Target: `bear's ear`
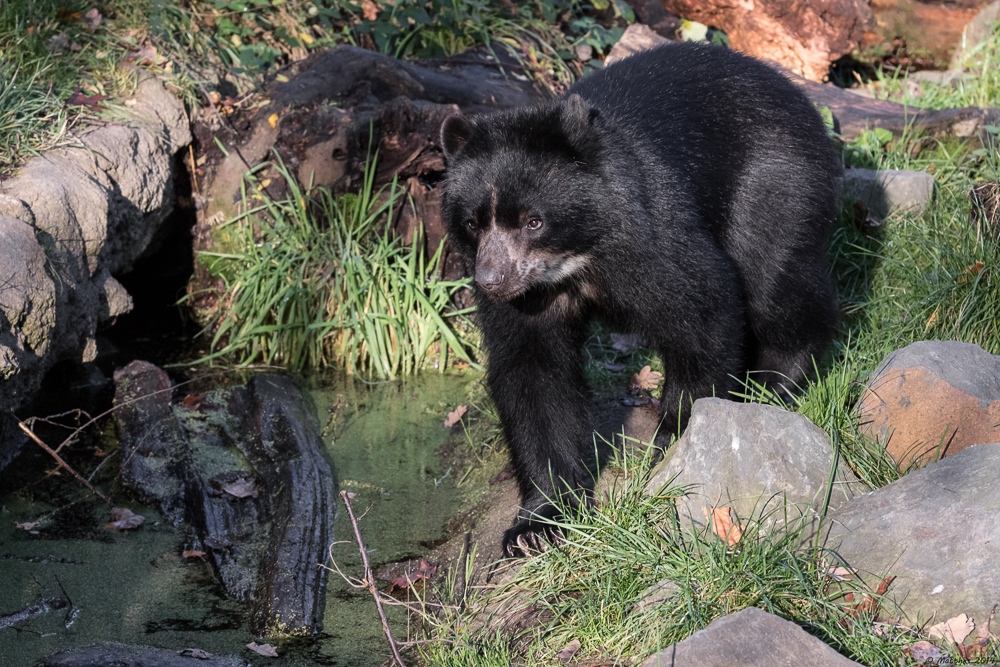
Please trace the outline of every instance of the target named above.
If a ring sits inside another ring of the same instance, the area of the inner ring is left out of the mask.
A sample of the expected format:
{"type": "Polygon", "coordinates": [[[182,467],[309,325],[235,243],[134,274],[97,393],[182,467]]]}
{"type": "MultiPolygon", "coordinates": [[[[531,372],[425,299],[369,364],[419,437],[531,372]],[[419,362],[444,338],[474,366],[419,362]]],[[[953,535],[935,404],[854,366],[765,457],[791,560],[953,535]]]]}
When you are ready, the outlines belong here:
{"type": "Polygon", "coordinates": [[[454,114],[446,119],[441,128],[441,144],[444,150],[445,156],[449,161],[467,143],[472,133],[472,124],[463,116],[459,114],[454,114]]]}
{"type": "Polygon", "coordinates": [[[560,121],[568,139],[574,145],[579,147],[585,145],[591,133],[591,128],[599,115],[599,111],[588,104],[579,94],[571,94],[562,101],[560,116],[560,121]]]}

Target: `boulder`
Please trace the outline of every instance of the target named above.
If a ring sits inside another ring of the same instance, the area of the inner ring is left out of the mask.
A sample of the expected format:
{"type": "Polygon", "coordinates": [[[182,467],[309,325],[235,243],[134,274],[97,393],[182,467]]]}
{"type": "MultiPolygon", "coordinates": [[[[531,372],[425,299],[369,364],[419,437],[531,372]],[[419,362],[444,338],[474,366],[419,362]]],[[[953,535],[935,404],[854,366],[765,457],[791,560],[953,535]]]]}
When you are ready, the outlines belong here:
{"type": "Polygon", "coordinates": [[[860,667],[859,663],[842,656],[819,639],[807,633],[796,624],[757,608],[751,607],[718,619],[681,642],[668,646],[642,663],[640,667],[798,667],[806,664],[812,667],[860,667]]]}
{"type": "MultiPolygon", "coordinates": [[[[138,258],[150,249],[159,228],[174,206],[174,154],[191,140],[184,107],[154,76],[141,74],[127,120],[79,131],[79,146],[59,148],[27,161],[13,176],[0,184],[0,316],[0,423],[34,397],[46,372],[58,361],[69,358],[88,363],[96,357],[96,326],[131,309],[131,298],[112,276],[130,270],[138,258]]],[[[16,453],[15,438],[1,438],[0,443],[0,469],[16,453]]],[[[0,424],[0,435],[10,426],[0,424]]]]}
{"type": "Polygon", "coordinates": [[[953,455],[973,445],[1000,441],[1000,357],[989,354],[976,345],[955,341],[919,341],[893,352],[884,359],[870,377],[856,411],[862,431],[883,444],[903,471],[915,461],[919,464],[953,455]]]}
{"type": "Polygon", "coordinates": [[[1000,19],[1000,0],[996,0],[980,10],[964,27],[952,55],[949,69],[958,70],[962,69],[964,59],[972,49],[992,35],[993,27],[1000,19]]]}
{"type": "Polygon", "coordinates": [[[662,0],[665,8],[686,19],[696,21],[725,31],[733,48],[758,58],[773,60],[795,73],[813,81],[824,81],[832,62],[854,51],[876,27],[875,17],[865,0],[761,0],[735,3],[728,0],[662,0]]]}
{"type": "Polygon", "coordinates": [[[934,188],[934,177],[926,172],[897,170],[845,169],[843,180],[843,195],[845,199],[864,203],[869,211],[880,219],[884,219],[895,213],[904,212],[918,216],[923,214],[929,206],[933,198],[934,188]]]}
{"type": "MultiPolygon", "coordinates": [[[[833,457],[833,450],[827,435],[805,417],[768,405],[734,402],[716,398],[706,398],[695,401],[686,431],[654,470],[645,492],[654,496],[668,481],[673,486],[693,485],[691,491],[679,502],[678,511],[682,519],[689,518],[697,527],[706,524],[706,507],[730,507],[738,517],[738,522],[761,519],[765,528],[785,521],[786,517],[791,521],[804,517],[811,523],[823,508],[833,457]]],[[[830,501],[830,507],[837,507],[867,489],[840,460],[830,501]]]]}
{"type": "Polygon", "coordinates": [[[335,481],[324,455],[320,425],[299,390],[284,376],[257,374],[244,386],[211,392],[179,404],[173,400],[171,383],[165,372],[146,362],[137,361],[116,372],[116,418],[121,446],[121,482],[143,501],[157,506],[169,520],[193,525],[192,548],[206,552],[228,595],[250,606],[250,630],[254,635],[315,633],[322,627],[326,570],[318,566],[326,561],[335,507],[335,481]]]}
{"type": "MultiPolygon", "coordinates": [[[[1000,570],[996,566],[1000,553],[1000,514],[997,510],[997,480],[1000,476],[1000,444],[976,445],[910,474],[881,489],[855,498],[830,514],[824,524],[823,545],[873,581],[886,576],[896,576],[886,594],[912,623],[940,622],[964,613],[982,623],[989,617],[992,607],[1000,602],[1000,570]]],[[[883,615],[894,613],[884,606],[883,615]]]]}

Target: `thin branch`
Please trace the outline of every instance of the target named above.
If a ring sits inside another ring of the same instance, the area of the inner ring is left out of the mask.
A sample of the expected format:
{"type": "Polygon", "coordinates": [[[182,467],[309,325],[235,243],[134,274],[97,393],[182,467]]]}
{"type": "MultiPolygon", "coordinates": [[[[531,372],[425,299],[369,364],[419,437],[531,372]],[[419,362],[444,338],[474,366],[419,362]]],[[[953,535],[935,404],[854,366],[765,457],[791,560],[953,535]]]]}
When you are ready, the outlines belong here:
{"type": "Polygon", "coordinates": [[[56,460],[60,466],[64,468],[93,493],[110,505],[112,501],[106,496],[95,488],[83,477],[70,466],[53,450],[28,428],[24,423],[19,421],[19,427],[35,442],[56,460]]]}
{"type": "Polygon", "coordinates": [[[366,586],[375,599],[377,609],[383,629],[391,648],[395,660],[400,667],[407,667],[402,659],[388,624],[379,593],[374,584],[374,579],[367,554],[347,491],[341,491],[340,495],[344,502],[350,518],[363,562],[366,586]]]}

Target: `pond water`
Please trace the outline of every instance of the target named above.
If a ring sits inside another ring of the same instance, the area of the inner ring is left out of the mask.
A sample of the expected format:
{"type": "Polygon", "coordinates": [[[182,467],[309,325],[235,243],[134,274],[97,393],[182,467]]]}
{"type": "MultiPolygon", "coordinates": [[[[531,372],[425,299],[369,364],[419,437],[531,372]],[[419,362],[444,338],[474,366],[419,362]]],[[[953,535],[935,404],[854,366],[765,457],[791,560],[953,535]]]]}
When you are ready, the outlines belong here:
{"type": "MultiPolygon", "coordinates": [[[[53,461],[39,448],[31,445],[0,474],[0,667],[27,667],[42,657],[62,650],[111,641],[173,649],[198,648],[217,654],[236,654],[256,665],[332,665],[374,667],[385,663],[390,654],[370,593],[352,589],[335,574],[329,576],[323,632],[311,639],[269,642],[278,647],[279,659],[257,656],[244,647],[251,641],[266,642],[248,633],[244,606],[225,598],[208,565],[182,557],[188,526],[165,523],[152,508],[134,503],[113,479],[118,457],[110,460],[93,480],[120,505],[147,517],[140,529],[119,534],[103,528],[110,520],[108,506],[87,495],[67,473],[45,477],[53,461]],[[73,606],[35,615],[4,628],[6,616],[62,596],[70,599],[73,606]],[[15,526],[44,520],[30,530],[15,526]]],[[[324,443],[341,488],[357,494],[353,502],[357,514],[369,509],[360,524],[373,568],[420,555],[444,538],[444,525],[458,506],[454,478],[434,454],[450,433],[443,425],[444,413],[464,400],[468,376],[427,373],[407,381],[372,384],[334,374],[316,375],[303,379],[324,427],[324,443]]],[[[333,556],[346,574],[361,577],[361,560],[345,510],[338,504],[334,533],[337,540],[350,540],[333,548],[333,556]]],[[[75,443],[66,455],[71,465],[88,474],[114,445],[96,432],[91,440],[75,443]]],[[[389,620],[397,639],[406,637],[406,617],[400,608],[389,608],[389,620]]]]}

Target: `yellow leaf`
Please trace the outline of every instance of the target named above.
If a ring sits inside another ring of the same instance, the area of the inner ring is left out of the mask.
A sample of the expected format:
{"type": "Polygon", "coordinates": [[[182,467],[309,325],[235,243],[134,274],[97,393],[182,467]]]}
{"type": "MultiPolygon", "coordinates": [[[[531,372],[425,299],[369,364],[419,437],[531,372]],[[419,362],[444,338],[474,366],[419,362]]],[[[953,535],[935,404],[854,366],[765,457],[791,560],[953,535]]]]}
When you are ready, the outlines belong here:
{"type": "Polygon", "coordinates": [[[285,83],[289,81],[288,77],[282,74],[277,74],[275,78],[276,81],[283,83],[285,83]]]}
{"type": "Polygon", "coordinates": [[[303,33],[299,33],[299,37],[306,45],[310,45],[314,42],[314,38],[310,35],[306,33],[302,32],[303,33]]]}
{"type": "Polygon", "coordinates": [[[272,113],[268,118],[268,122],[272,128],[276,128],[279,118],[277,113],[272,113]]]}
{"type": "Polygon", "coordinates": [[[242,45],[242,41],[239,35],[237,34],[233,34],[230,39],[233,45],[237,47],[241,47],[242,45]]]}
{"type": "Polygon", "coordinates": [[[936,309],[931,315],[926,322],[925,327],[925,333],[935,324],[938,317],[938,309],[936,309]]]}

